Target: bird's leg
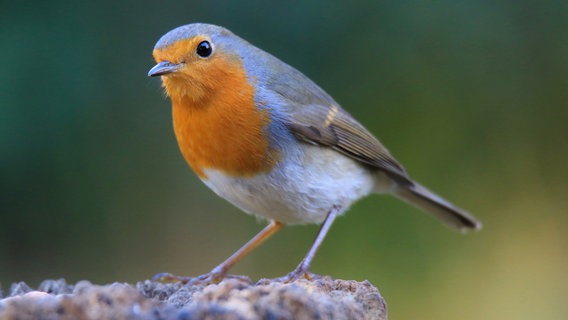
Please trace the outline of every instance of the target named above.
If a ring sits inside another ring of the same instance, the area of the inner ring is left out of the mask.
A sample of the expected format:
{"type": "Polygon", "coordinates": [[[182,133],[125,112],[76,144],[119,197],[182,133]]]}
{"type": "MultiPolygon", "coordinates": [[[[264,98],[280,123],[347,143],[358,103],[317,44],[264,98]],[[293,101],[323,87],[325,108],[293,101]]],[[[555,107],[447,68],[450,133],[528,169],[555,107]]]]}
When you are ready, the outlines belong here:
{"type": "Polygon", "coordinates": [[[284,227],[283,223],[276,221],[271,221],[269,225],[267,226],[232,255],[223,262],[217,266],[208,273],[194,278],[190,277],[183,277],[177,276],[167,273],[156,274],[153,278],[155,280],[165,282],[179,282],[192,284],[213,283],[219,282],[225,277],[228,270],[237,263],[250,252],[261,244],[267,239],[284,227]]]}
{"type": "Polygon", "coordinates": [[[315,240],[306,255],[300,263],[295,270],[286,275],[286,276],[274,279],[274,281],[285,282],[291,282],[302,278],[311,279],[311,274],[309,270],[311,263],[318,249],[322,243],[331,226],[338,214],[340,207],[335,205],[328,213],[325,219],[320,228],[315,240]]]}
{"type": "Polygon", "coordinates": [[[214,268],[211,272],[205,275],[212,277],[212,280],[217,281],[222,279],[226,274],[229,269],[237,263],[245,256],[253,250],[278,231],[284,227],[283,223],[275,221],[271,221],[269,225],[267,226],[254,237],[238,250],[223,262],[214,268]]]}

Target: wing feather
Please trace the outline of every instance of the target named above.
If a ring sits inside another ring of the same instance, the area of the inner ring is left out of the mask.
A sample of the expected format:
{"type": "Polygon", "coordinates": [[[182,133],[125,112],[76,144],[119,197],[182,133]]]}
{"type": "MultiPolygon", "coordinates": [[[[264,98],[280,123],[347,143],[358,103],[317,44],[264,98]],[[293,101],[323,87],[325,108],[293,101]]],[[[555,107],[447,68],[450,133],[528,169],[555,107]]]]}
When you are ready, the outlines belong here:
{"type": "Polygon", "coordinates": [[[308,105],[296,110],[289,124],[290,129],[298,139],[314,144],[330,147],[354,159],[370,166],[384,171],[400,183],[408,184],[412,183],[405,170],[394,158],[384,146],[367,130],[360,124],[348,113],[340,107],[336,105],[322,106],[324,105],[308,105]]]}

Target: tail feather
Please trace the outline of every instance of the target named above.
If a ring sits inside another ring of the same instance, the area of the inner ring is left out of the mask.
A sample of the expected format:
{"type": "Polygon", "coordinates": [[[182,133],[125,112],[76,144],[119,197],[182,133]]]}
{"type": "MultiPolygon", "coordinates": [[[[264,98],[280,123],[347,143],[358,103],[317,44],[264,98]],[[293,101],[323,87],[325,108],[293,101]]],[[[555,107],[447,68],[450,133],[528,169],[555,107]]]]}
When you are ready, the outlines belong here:
{"type": "Polygon", "coordinates": [[[481,229],[482,225],[477,219],[467,212],[457,207],[415,182],[411,184],[399,185],[394,189],[394,195],[408,203],[430,214],[439,219],[446,224],[461,231],[476,230],[481,229]]]}

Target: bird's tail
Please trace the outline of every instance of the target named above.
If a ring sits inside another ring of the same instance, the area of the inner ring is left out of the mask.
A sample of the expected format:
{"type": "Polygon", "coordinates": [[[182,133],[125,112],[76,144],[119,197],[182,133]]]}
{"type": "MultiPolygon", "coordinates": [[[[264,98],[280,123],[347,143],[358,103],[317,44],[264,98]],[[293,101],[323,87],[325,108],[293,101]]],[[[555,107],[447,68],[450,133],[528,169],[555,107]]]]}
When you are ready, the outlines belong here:
{"type": "Polygon", "coordinates": [[[481,229],[482,225],[477,219],[467,212],[455,206],[439,196],[430,191],[426,188],[415,182],[411,184],[400,184],[395,187],[393,194],[400,199],[430,214],[439,219],[446,224],[461,231],[476,230],[481,229]]]}

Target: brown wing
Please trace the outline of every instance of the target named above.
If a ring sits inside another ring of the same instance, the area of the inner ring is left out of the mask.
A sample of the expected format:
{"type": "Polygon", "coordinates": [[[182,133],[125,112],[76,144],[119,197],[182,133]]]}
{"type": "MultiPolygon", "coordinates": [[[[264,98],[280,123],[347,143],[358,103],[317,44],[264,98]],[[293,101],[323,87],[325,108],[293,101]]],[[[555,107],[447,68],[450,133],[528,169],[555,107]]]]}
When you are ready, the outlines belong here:
{"type": "Polygon", "coordinates": [[[400,183],[407,184],[413,184],[404,168],[393,158],[385,147],[370,133],[349,114],[339,106],[335,105],[326,106],[318,105],[310,105],[299,108],[295,111],[289,126],[292,131],[298,139],[308,142],[330,147],[352,158],[368,165],[384,171],[392,178],[400,183]]]}

